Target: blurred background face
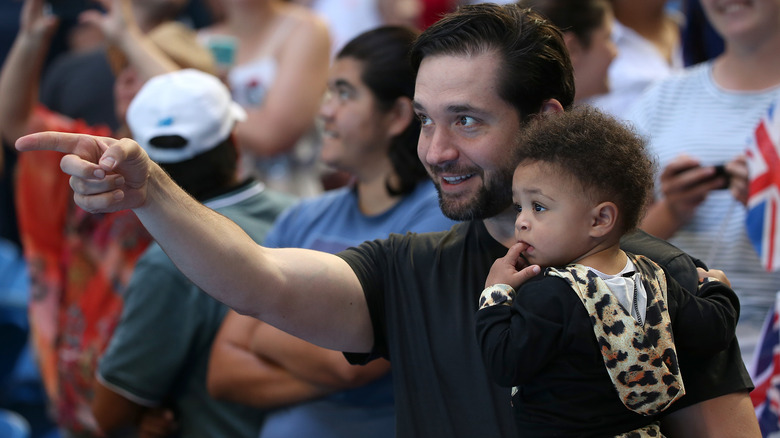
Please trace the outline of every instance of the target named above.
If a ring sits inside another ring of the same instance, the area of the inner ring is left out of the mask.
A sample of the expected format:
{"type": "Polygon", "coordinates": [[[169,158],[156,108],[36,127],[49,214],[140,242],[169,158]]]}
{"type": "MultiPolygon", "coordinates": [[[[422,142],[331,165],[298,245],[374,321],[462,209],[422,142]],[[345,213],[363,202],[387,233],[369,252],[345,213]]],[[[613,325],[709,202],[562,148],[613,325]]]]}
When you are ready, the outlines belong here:
{"type": "Polygon", "coordinates": [[[742,42],[746,44],[756,44],[776,33],[780,28],[780,0],[702,0],[701,4],[708,19],[717,32],[728,42],[742,42]]]}
{"type": "Polygon", "coordinates": [[[118,120],[123,123],[130,103],[144,83],[134,67],[128,66],[122,69],[116,77],[114,85],[115,107],[116,115],[118,120]]]}
{"type": "Polygon", "coordinates": [[[575,100],[581,100],[596,95],[605,93],[609,91],[608,78],[608,69],[617,54],[617,48],[612,39],[611,34],[615,15],[610,11],[606,11],[602,24],[591,32],[589,45],[573,36],[567,38],[567,45],[570,51],[574,71],[576,92],[575,100]]]}
{"type": "Polygon", "coordinates": [[[362,63],[352,58],[347,57],[336,59],[330,71],[327,91],[320,109],[320,118],[323,130],[323,141],[321,156],[323,162],[340,170],[355,172],[367,163],[372,163],[378,160],[388,160],[387,153],[390,142],[387,131],[388,127],[388,115],[380,110],[372,92],[360,79],[362,72],[362,63]]]}

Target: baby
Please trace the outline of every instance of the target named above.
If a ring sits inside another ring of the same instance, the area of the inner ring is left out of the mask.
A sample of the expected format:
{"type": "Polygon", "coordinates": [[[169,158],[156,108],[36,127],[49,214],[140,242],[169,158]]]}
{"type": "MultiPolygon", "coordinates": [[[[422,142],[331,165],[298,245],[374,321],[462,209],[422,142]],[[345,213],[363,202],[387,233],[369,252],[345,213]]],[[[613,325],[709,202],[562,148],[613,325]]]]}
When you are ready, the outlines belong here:
{"type": "Polygon", "coordinates": [[[677,364],[677,349],[709,355],[725,348],[733,337],[739,313],[739,302],[720,271],[700,271],[700,285],[696,295],[682,289],[661,267],[645,257],[624,252],[618,247],[621,236],[635,229],[650,198],[653,181],[653,164],[641,139],[623,124],[591,108],[539,117],[523,128],[513,183],[516,244],[494,264],[488,276],[477,314],[477,336],[487,370],[500,385],[513,387],[511,401],[522,436],[661,436],[656,416],[684,394],[684,383],[677,364]],[[517,279],[518,268],[530,264],[540,265],[544,272],[521,286],[517,279]]]}

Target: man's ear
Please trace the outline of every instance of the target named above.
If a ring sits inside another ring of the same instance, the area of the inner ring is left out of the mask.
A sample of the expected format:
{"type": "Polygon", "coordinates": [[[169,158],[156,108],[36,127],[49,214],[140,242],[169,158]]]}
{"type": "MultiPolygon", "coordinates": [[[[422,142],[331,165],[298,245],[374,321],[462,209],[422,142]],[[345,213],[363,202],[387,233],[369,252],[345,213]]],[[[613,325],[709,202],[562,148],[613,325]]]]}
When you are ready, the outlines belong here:
{"type": "Polygon", "coordinates": [[[618,208],[613,202],[602,202],[596,206],[591,210],[592,224],[590,233],[591,237],[602,237],[609,233],[617,226],[618,216],[618,208]]]}
{"type": "Polygon", "coordinates": [[[560,113],[564,111],[564,109],[561,104],[557,99],[549,99],[544,101],[541,108],[540,112],[541,114],[556,113],[560,113]]]}
{"type": "Polygon", "coordinates": [[[401,97],[397,98],[392,107],[386,115],[388,119],[387,131],[390,137],[394,137],[401,134],[409,125],[415,116],[411,99],[402,95],[401,97]]]}

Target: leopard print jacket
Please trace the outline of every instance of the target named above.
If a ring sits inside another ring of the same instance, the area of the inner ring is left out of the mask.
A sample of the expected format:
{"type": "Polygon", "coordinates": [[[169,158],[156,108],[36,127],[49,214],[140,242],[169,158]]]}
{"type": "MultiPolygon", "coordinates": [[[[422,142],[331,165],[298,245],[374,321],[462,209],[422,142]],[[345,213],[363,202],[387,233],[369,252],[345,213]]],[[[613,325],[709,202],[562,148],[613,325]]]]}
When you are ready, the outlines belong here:
{"type": "Polygon", "coordinates": [[[648,297],[648,301],[644,326],[640,324],[618,301],[598,275],[583,265],[573,264],[561,269],[548,268],[544,275],[557,276],[566,279],[580,298],[589,314],[606,368],[623,404],[629,409],[642,415],[654,415],[664,410],[685,393],[677,359],[669,313],[666,305],[667,295],[666,277],[662,269],[648,258],[627,254],[640,272],[648,297]]]}

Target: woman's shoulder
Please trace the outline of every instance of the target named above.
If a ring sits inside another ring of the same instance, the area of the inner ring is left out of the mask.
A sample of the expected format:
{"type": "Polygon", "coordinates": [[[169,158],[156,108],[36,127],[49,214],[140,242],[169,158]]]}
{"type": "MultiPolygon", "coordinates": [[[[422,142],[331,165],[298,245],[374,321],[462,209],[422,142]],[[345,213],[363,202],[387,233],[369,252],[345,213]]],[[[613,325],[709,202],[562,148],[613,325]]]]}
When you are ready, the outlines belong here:
{"type": "MultiPolygon", "coordinates": [[[[271,38],[278,38],[283,41],[294,41],[302,38],[321,37],[327,37],[328,33],[327,23],[321,17],[311,10],[303,6],[291,3],[286,3],[280,11],[278,17],[279,21],[273,36],[271,38]]],[[[223,37],[227,36],[236,37],[235,31],[231,29],[227,22],[221,21],[202,28],[198,30],[198,37],[203,40],[216,37],[223,37]]]]}
{"type": "Polygon", "coordinates": [[[320,32],[325,32],[327,35],[328,29],[326,21],[309,8],[293,3],[286,3],[282,13],[283,18],[290,23],[294,30],[291,37],[301,31],[320,32]]]}
{"type": "MultiPolygon", "coordinates": [[[[283,19],[277,28],[274,38],[273,36],[275,51],[284,64],[285,60],[297,63],[301,59],[311,60],[320,58],[312,55],[320,53],[324,50],[329,50],[330,44],[330,36],[327,24],[322,18],[309,9],[299,5],[287,3],[281,14],[283,19]]],[[[321,63],[327,68],[328,57],[324,57],[321,63]]]]}

